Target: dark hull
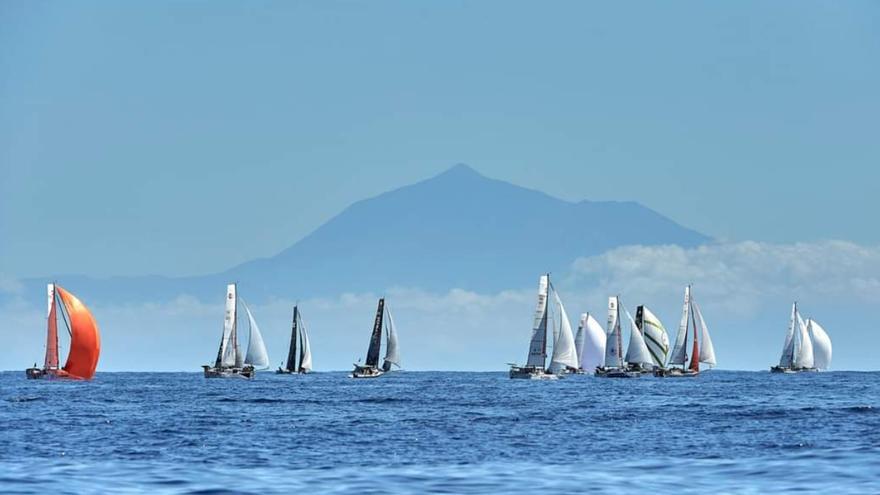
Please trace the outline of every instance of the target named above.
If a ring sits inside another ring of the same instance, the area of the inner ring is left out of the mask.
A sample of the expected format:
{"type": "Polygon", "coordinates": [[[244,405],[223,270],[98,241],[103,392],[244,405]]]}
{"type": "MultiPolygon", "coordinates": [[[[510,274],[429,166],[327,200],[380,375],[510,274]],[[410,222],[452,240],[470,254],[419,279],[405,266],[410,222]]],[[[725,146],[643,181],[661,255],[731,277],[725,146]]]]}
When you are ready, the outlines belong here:
{"type": "Polygon", "coordinates": [[[275,372],[276,374],[289,375],[302,375],[309,374],[309,372],[305,371],[296,371],[279,368],[275,372]]]}
{"type": "Polygon", "coordinates": [[[67,374],[67,372],[62,369],[26,368],[26,379],[37,379],[60,380],[79,380],[79,378],[73,377],[67,374]]]}
{"type": "Polygon", "coordinates": [[[641,377],[642,373],[641,371],[636,371],[624,369],[616,368],[607,368],[601,367],[596,369],[595,374],[597,377],[610,378],[637,378],[641,377]]]}
{"type": "Polygon", "coordinates": [[[676,368],[662,369],[659,368],[654,371],[654,377],[671,378],[680,378],[695,377],[699,375],[699,371],[695,371],[687,369],[676,368]]]}
{"type": "Polygon", "coordinates": [[[551,373],[547,373],[543,368],[532,366],[518,367],[520,366],[511,366],[509,377],[512,379],[546,380],[554,380],[560,377],[551,373]]]}
{"type": "Polygon", "coordinates": [[[255,377],[255,368],[247,366],[242,368],[229,367],[231,368],[218,368],[205,365],[203,368],[205,378],[228,378],[251,379],[255,377]]]}
{"type": "Polygon", "coordinates": [[[362,366],[356,365],[350,376],[352,378],[377,378],[384,375],[386,373],[377,367],[371,366],[362,366]]]}
{"type": "Polygon", "coordinates": [[[793,368],[777,366],[773,366],[769,369],[771,373],[776,373],[791,374],[807,372],[818,372],[818,368],[793,368]]]}

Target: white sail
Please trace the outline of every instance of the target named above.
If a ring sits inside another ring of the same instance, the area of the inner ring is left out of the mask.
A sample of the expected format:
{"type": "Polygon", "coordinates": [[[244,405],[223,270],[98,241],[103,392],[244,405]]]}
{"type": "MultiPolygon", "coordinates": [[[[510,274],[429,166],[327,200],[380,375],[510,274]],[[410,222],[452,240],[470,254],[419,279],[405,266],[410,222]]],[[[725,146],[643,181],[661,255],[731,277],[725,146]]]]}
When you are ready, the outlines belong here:
{"type": "Polygon", "coordinates": [[[794,357],[795,333],[797,306],[796,301],[792,306],[789,326],[787,331],[783,348],[779,363],[779,367],[788,368],[792,367],[794,357]]]}
{"type": "Polygon", "coordinates": [[[398,338],[390,308],[386,302],[385,309],[387,332],[387,338],[386,353],[384,359],[385,363],[383,367],[387,370],[390,370],[392,364],[399,367],[400,365],[398,338]]]}
{"type": "Polygon", "coordinates": [[[547,303],[549,283],[549,275],[542,275],[539,280],[538,298],[528,356],[527,362],[527,366],[535,366],[543,368],[545,364],[546,354],[547,322],[547,303]]]}
{"type": "Polygon", "coordinates": [[[225,315],[223,336],[220,353],[222,357],[221,366],[231,367],[236,365],[237,357],[236,348],[234,344],[234,334],[236,330],[236,316],[237,297],[235,284],[229,284],[227,287],[227,294],[225,306],[225,315]]]}
{"type": "Polygon", "coordinates": [[[679,365],[683,366],[686,364],[687,354],[686,345],[690,306],[691,289],[689,285],[685,289],[684,301],[681,320],[676,337],[676,339],[669,363],[671,365],[679,365]]]}
{"type": "Polygon", "coordinates": [[[312,367],[312,356],[310,346],[310,342],[307,330],[300,313],[300,318],[298,328],[300,335],[302,350],[300,366],[300,371],[311,371],[312,367]]]}
{"type": "Polygon", "coordinates": [[[624,308],[625,313],[630,324],[630,339],[625,359],[626,362],[632,364],[641,364],[651,366],[653,362],[643,336],[629,312],[624,308]]]}
{"type": "Polygon", "coordinates": [[[669,351],[669,338],[666,329],[657,317],[646,306],[642,306],[642,330],[645,342],[647,346],[651,356],[653,364],[660,367],[665,366],[669,351]]]}
{"type": "Polygon", "coordinates": [[[793,361],[793,367],[798,368],[813,368],[814,364],[813,347],[806,326],[799,313],[796,313],[796,317],[795,350],[793,361]]]}
{"type": "Polygon", "coordinates": [[[575,338],[575,346],[578,363],[582,362],[583,353],[584,349],[585,337],[585,326],[588,315],[587,313],[582,313],[579,320],[578,329],[575,338]]]}
{"type": "Polygon", "coordinates": [[[621,344],[622,339],[619,318],[619,311],[618,307],[619,301],[617,296],[609,297],[608,308],[607,331],[604,365],[609,368],[623,368],[623,362],[621,344]]]}
{"type": "Polygon", "coordinates": [[[814,358],[814,367],[821,370],[826,370],[830,368],[832,356],[832,346],[830,338],[823,328],[816,322],[812,319],[808,319],[807,326],[813,346],[814,358]]]}
{"type": "Polygon", "coordinates": [[[701,329],[701,336],[699,361],[708,365],[710,368],[716,366],[716,360],[714,348],[708,330],[708,328],[704,320],[701,312],[696,302],[692,302],[697,321],[701,329]]]}
{"type": "Polygon", "coordinates": [[[256,369],[268,369],[270,361],[261,333],[254,318],[247,305],[248,304],[244,304],[249,323],[249,339],[247,351],[244,360],[244,364],[252,365],[256,369]]]}
{"type": "Polygon", "coordinates": [[[560,328],[558,337],[555,342],[551,362],[551,368],[554,365],[577,369],[579,364],[578,362],[573,333],[567,314],[557,291],[554,288],[553,292],[556,304],[559,312],[560,324],[560,328]]]}
{"type": "Polygon", "coordinates": [[[584,370],[591,371],[598,367],[603,365],[606,345],[606,334],[597,320],[587,313],[584,326],[584,345],[580,360],[580,367],[584,370]]]}

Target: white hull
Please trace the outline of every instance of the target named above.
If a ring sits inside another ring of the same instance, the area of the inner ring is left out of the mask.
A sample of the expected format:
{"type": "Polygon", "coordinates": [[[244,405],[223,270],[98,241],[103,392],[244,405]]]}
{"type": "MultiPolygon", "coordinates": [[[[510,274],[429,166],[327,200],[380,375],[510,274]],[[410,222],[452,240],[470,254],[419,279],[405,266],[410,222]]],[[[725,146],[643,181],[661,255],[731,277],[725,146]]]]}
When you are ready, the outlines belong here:
{"type": "Polygon", "coordinates": [[[555,380],[559,379],[559,376],[555,374],[549,373],[542,369],[537,367],[524,367],[512,366],[509,373],[509,377],[512,379],[545,380],[555,380]]]}

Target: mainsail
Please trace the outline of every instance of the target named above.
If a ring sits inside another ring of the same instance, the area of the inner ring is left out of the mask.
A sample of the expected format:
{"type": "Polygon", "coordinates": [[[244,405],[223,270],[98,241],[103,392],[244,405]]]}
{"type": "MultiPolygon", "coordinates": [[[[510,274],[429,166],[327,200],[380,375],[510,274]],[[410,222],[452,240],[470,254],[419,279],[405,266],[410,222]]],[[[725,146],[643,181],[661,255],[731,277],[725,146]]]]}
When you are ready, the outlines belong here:
{"type": "Polygon", "coordinates": [[[629,312],[624,308],[625,313],[630,324],[630,339],[626,354],[625,361],[630,364],[637,364],[651,366],[653,362],[643,336],[629,312]]]}
{"type": "Polygon", "coordinates": [[[606,336],[605,331],[591,314],[587,313],[581,316],[581,326],[583,329],[583,340],[582,349],[579,355],[580,368],[584,370],[594,370],[595,368],[603,365],[606,345],[606,336]]]}
{"type": "Polygon", "coordinates": [[[235,366],[238,360],[237,353],[236,323],[237,317],[237,305],[236,284],[229,284],[227,287],[227,294],[225,306],[224,328],[220,346],[215,364],[216,368],[235,366]]]}
{"type": "Polygon", "coordinates": [[[546,348],[548,316],[548,304],[549,275],[542,275],[539,280],[538,299],[535,315],[527,362],[527,366],[531,366],[544,368],[546,357],[546,348]]]}
{"type": "Polygon", "coordinates": [[[638,306],[636,313],[636,325],[641,331],[654,365],[661,367],[665,366],[669,350],[669,340],[667,332],[665,328],[658,318],[645,306],[638,306]]]}
{"type": "Polygon", "coordinates": [[[365,363],[366,366],[378,367],[379,357],[381,345],[381,340],[384,317],[384,298],[380,298],[378,304],[376,316],[365,363]]]}
{"type": "Polygon", "coordinates": [[[291,335],[289,349],[285,366],[285,370],[289,372],[297,372],[296,363],[297,339],[299,334],[298,325],[299,315],[298,306],[295,304],[293,311],[291,335]]]}
{"type": "Polygon", "coordinates": [[[607,328],[608,332],[606,344],[604,364],[606,368],[622,368],[623,364],[621,331],[619,317],[619,298],[616,296],[609,297],[607,328]]]}
{"type": "Polygon", "coordinates": [[[555,366],[567,367],[577,369],[579,365],[572,329],[567,314],[557,291],[553,288],[554,299],[559,312],[560,324],[560,329],[559,334],[554,343],[553,354],[551,360],[551,368],[555,366]]]}
{"type": "Polygon", "coordinates": [[[392,365],[400,366],[400,360],[397,334],[390,308],[386,306],[385,310],[387,319],[387,337],[386,352],[383,364],[383,370],[387,372],[391,370],[392,365]]]}
{"type": "Polygon", "coordinates": [[[792,367],[794,356],[795,333],[797,309],[797,301],[792,306],[789,326],[785,337],[785,341],[779,363],[779,366],[783,368],[788,368],[792,367]]]}
{"type": "Polygon", "coordinates": [[[796,325],[794,343],[795,341],[792,364],[794,368],[802,368],[809,369],[814,367],[813,347],[806,326],[799,313],[796,312],[795,317],[796,321],[796,325]]]}
{"type": "Polygon", "coordinates": [[[830,338],[823,328],[814,320],[808,318],[807,325],[813,346],[814,358],[814,367],[820,370],[826,370],[830,367],[832,355],[832,346],[830,338]]]}
{"type": "Polygon", "coordinates": [[[100,353],[100,334],[94,318],[86,306],[77,298],[59,286],[55,286],[68,315],[71,333],[70,349],[64,369],[70,377],[85,379],[90,379],[94,376],[100,353]]]}
{"type": "Polygon", "coordinates": [[[260,331],[256,322],[247,304],[242,301],[244,305],[248,319],[249,325],[249,338],[247,351],[244,360],[244,364],[252,365],[256,369],[265,369],[269,367],[270,360],[260,331]]]}
{"type": "Polygon", "coordinates": [[[55,291],[55,284],[48,284],[47,289],[48,302],[47,319],[47,341],[44,368],[48,370],[57,370],[59,366],[59,353],[58,342],[57,319],[57,307],[55,291]]]}
{"type": "Polygon", "coordinates": [[[685,289],[684,301],[681,320],[676,337],[676,339],[669,363],[671,365],[677,365],[684,366],[687,360],[687,352],[686,348],[687,342],[687,334],[688,324],[690,320],[691,287],[687,286],[685,289]]]}

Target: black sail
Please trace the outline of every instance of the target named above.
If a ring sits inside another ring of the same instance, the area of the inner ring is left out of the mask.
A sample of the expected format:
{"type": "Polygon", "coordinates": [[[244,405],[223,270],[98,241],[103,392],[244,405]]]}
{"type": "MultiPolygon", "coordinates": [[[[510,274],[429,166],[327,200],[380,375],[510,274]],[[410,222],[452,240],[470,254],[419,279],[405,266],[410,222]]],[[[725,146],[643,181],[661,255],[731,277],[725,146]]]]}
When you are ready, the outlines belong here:
{"type": "Polygon", "coordinates": [[[292,372],[296,371],[296,365],[295,365],[297,341],[298,328],[298,307],[294,306],[291,338],[289,351],[287,359],[286,368],[287,371],[292,372]]]}
{"type": "Polygon", "coordinates": [[[384,298],[380,298],[378,304],[377,312],[365,364],[367,366],[378,367],[381,343],[384,309],[384,298]]]}

